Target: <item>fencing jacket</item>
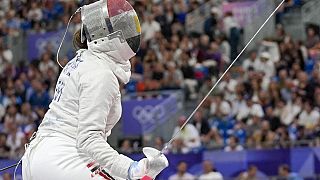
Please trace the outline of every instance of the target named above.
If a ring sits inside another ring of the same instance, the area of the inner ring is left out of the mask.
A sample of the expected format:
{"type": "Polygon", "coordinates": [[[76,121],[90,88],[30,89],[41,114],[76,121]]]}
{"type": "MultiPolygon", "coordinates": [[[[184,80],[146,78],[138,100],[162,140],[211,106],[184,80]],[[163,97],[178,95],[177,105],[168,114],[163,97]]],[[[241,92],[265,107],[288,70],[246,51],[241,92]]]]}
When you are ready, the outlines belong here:
{"type": "Polygon", "coordinates": [[[106,138],[111,132],[111,130],[118,121],[121,115],[122,110],[121,103],[121,97],[119,87],[119,80],[126,84],[130,77],[130,63],[128,59],[121,58],[121,52],[108,49],[101,49],[101,47],[109,47],[103,44],[95,45],[89,44],[89,50],[79,50],[76,56],[66,66],[61,73],[56,85],[55,94],[43,121],[39,128],[38,132],[44,134],[52,132],[60,132],[75,139],[76,143],[75,147],[81,152],[85,154],[106,168],[114,176],[125,179],[127,178],[129,167],[132,161],[130,158],[119,154],[107,143],[106,138]]]}

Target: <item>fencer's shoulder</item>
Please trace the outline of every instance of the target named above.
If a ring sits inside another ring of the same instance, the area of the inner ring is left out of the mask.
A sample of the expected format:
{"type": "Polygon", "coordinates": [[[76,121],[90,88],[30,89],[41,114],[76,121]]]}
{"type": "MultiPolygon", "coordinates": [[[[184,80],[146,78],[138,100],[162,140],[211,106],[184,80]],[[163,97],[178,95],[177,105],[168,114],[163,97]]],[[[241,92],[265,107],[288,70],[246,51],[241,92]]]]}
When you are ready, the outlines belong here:
{"type": "Polygon", "coordinates": [[[103,60],[92,54],[89,50],[84,50],[81,55],[81,59],[83,62],[83,66],[86,66],[83,68],[93,68],[97,70],[110,70],[111,72],[111,69],[103,60]]]}
{"type": "Polygon", "coordinates": [[[81,57],[81,61],[83,62],[79,68],[81,74],[85,74],[88,73],[110,75],[112,78],[113,76],[112,70],[108,64],[96,56],[95,56],[87,50],[86,50],[82,52],[81,57]]]}
{"type": "Polygon", "coordinates": [[[118,81],[116,77],[109,66],[103,61],[95,56],[92,56],[90,52],[86,51],[83,51],[81,55],[81,60],[82,62],[80,63],[77,72],[78,70],[77,82],[78,80],[80,84],[87,83],[91,83],[89,84],[96,83],[103,83],[107,82],[110,86],[113,86],[118,87],[119,85],[118,81]]]}

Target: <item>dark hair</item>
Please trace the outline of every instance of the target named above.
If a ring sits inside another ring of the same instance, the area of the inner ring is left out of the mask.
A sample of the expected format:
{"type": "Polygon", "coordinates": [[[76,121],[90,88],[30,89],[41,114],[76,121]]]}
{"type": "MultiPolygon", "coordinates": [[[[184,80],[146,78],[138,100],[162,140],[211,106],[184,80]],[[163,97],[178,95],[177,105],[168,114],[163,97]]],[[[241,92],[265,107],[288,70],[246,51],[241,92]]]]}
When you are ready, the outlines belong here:
{"type": "Polygon", "coordinates": [[[73,36],[73,44],[76,50],[77,49],[88,49],[87,43],[86,40],[82,43],[81,40],[81,31],[80,29],[76,31],[73,36]]]}
{"type": "Polygon", "coordinates": [[[290,173],[291,171],[290,167],[286,164],[282,164],[281,166],[280,164],[280,168],[281,168],[286,171],[290,173]]]}

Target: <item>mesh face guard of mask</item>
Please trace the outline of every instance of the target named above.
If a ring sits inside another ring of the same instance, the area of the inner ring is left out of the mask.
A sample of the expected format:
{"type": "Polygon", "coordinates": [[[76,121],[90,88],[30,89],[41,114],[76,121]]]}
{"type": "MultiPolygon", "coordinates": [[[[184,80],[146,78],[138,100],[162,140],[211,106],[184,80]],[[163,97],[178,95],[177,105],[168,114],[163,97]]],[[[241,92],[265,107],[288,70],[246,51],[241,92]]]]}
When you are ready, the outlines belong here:
{"type": "Polygon", "coordinates": [[[121,40],[126,42],[134,53],[138,51],[140,44],[141,29],[138,17],[135,11],[131,5],[125,0],[100,0],[96,2],[88,5],[86,5],[81,8],[81,18],[82,22],[81,35],[82,33],[81,40],[83,43],[86,39],[89,43],[90,42],[97,40],[101,38],[113,36],[115,34],[121,34],[121,40]]]}

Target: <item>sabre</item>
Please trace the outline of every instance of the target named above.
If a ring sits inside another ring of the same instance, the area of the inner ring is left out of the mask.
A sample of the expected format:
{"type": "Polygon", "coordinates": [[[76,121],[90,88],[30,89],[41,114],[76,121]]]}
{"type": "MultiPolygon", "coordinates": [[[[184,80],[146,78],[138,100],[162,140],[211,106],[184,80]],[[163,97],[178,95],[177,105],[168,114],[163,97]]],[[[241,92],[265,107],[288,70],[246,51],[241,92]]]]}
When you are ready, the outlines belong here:
{"type": "Polygon", "coordinates": [[[180,128],[166,144],[164,148],[161,150],[160,155],[165,152],[168,148],[168,147],[176,137],[182,130],[187,124],[193,116],[198,110],[204,102],[216,87],[233,65],[239,58],[244,52],[255,38],[263,28],[270,19],[276,12],[281,6],[285,1],[286,0],[282,0],[282,1],[276,8],[269,16],[257,31],[246,45],[241,51],[238,55],[228,67],[220,77],[210,90],[194,110],[189,116],[185,122],[180,128]]]}
{"type": "Polygon", "coordinates": [[[19,165],[19,163],[16,163],[11,165],[0,169],[0,173],[1,172],[14,167],[19,165]]]}

